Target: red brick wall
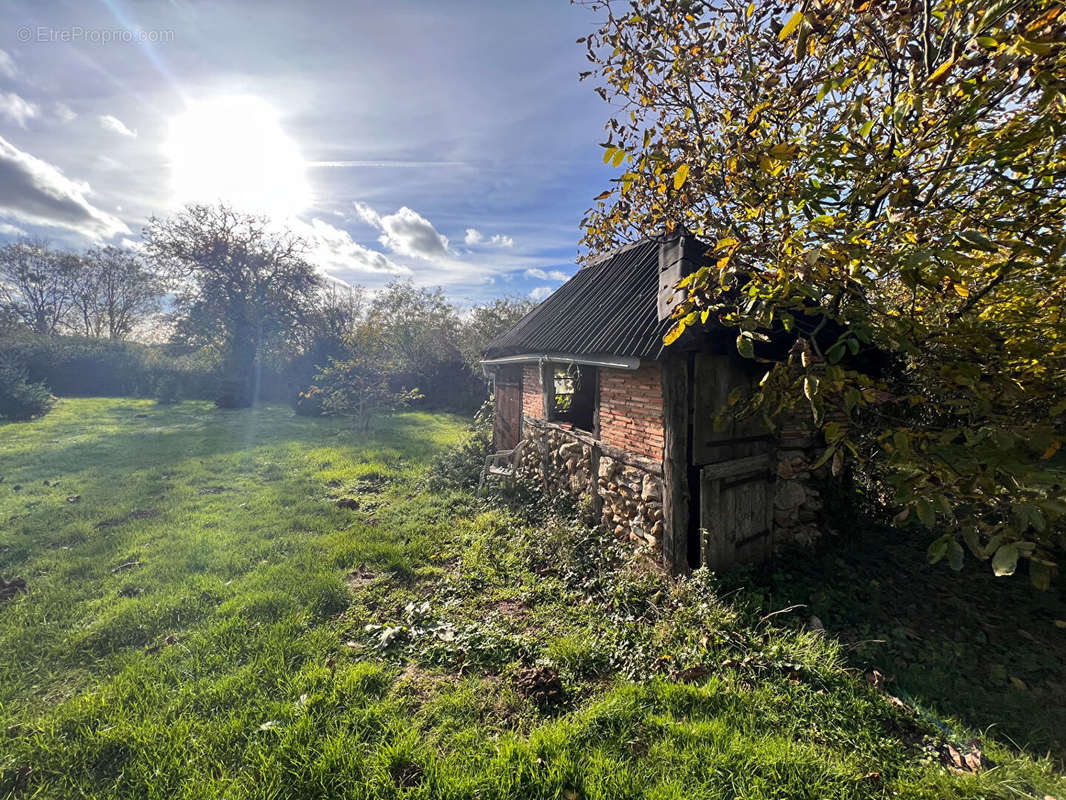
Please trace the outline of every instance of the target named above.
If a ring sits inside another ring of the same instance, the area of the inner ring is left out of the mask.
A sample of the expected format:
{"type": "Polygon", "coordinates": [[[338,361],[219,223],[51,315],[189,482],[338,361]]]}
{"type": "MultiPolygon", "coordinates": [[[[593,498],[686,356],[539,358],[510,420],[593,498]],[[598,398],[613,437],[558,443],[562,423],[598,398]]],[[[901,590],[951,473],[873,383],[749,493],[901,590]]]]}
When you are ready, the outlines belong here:
{"type": "Polygon", "coordinates": [[[544,419],[544,405],[541,382],[541,370],[538,364],[524,365],[522,373],[522,413],[526,416],[537,419],[544,419]]]}
{"type": "Polygon", "coordinates": [[[658,363],[644,363],[635,371],[604,368],[599,369],[599,438],[605,443],[660,462],[663,456],[664,438],[661,369],[658,363]]]}
{"type": "MultiPolygon", "coordinates": [[[[644,363],[637,371],[603,368],[599,368],[599,439],[605,443],[657,461],[662,460],[664,441],[661,370],[657,363],[644,363]]],[[[522,414],[535,419],[544,419],[540,365],[524,365],[522,375],[522,414]]]]}

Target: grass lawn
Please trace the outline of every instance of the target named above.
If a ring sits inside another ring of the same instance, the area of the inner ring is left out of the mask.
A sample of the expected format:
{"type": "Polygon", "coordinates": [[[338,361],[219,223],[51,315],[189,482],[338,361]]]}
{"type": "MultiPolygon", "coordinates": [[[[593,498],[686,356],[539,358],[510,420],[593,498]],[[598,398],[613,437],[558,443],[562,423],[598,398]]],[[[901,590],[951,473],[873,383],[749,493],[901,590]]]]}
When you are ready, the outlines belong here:
{"type": "MultiPolygon", "coordinates": [[[[0,797],[79,798],[685,798],[1066,797],[1055,763],[993,734],[979,738],[986,764],[979,774],[951,771],[940,763],[948,743],[965,755],[988,704],[952,715],[944,679],[917,688],[913,710],[872,687],[856,668],[854,642],[839,643],[833,625],[867,630],[831,601],[810,571],[775,577],[820,612],[831,634],[807,630],[797,613],[767,616],[767,593],[732,591],[705,573],[676,583],[628,558],[625,550],[561,520],[533,523],[461,492],[428,490],[424,470],[434,454],[461,438],[463,421],[445,415],[401,414],[370,436],[356,435],[344,421],[297,419],[287,407],[221,412],[198,402],[169,407],[129,399],[65,399],[45,420],[0,426],[0,578],[25,578],[28,591],[0,601],[0,797]]],[[[1056,702],[1043,694],[1024,709],[1030,717],[1056,702]]],[[[921,650],[900,660],[920,675],[921,650]]],[[[949,670],[956,655],[926,662],[949,670]]],[[[1054,731],[1033,736],[1033,742],[1054,742],[1054,731]]]]}

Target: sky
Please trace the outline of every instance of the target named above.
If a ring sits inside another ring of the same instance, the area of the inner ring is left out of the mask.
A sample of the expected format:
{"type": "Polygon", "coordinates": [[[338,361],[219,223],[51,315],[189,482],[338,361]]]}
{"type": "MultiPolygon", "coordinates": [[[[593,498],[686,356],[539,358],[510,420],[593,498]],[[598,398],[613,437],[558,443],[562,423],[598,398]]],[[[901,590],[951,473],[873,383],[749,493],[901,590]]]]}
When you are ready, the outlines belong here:
{"type": "Polygon", "coordinates": [[[578,39],[596,26],[594,13],[563,0],[339,0],[327,2],[237,2],[233,0],[6,0],[0,7],[0,240],[39,235],[58,246],[80,249],[106,244],[137,246],[147,218],[172,213],[186,203],[222,200],[281,221],[308,241],[310,259],[332,279],[373,288],[397,277],[441,287],[459,303],[517,294],[542,299],[576,271],[582,215],[611,177],[601,158],[608,107],[577,74],[589,67],[578,39]]]}

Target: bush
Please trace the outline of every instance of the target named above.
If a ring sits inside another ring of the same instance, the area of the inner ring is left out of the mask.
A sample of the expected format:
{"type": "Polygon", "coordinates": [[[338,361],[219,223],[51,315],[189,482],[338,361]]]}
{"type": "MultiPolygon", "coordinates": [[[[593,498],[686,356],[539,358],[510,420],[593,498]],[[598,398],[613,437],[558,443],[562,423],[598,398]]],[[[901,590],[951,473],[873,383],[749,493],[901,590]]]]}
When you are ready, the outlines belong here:
{"type": "Polygon", "coordinates": [[[54,404],[55,398],[43,382],[31,382],[27,380],[27,372],[13,363],[0,363],[0,419],[15,421],[24,421],[43,416],[49,412],[54,404]]]}
{"type": "Polygon", "coordinates": [[[430,489],[436,491],[452,489],[469,490],[477,487],[486,456],[493,451],[492,436],[494,417],[492,400],[485,402],[475,415],[469,434],[461,442],[439,454],[430,467],[428,483],[430,489]]]}
{"type": "Polygon", "coordinates": [[[157,401],[160,405],[171,405],[176,403],[181,399],[179,381],[173,374],[165,374],[159,378],[156,384],[155,396],[157,401]]]}
{"type": "Polygon", "coordinates": [[[218,387],[217,360],[209,350],[191,354],[175,353],[163,346],[124,341],[66,336],[40,336],[22,331],[4,337],[0,345],[0,361],[22,365],[28,381],[45,383],[58,396],[127,396],[158,397],[160,385],[165,381],[175,386],[177,395],[188,398],[209,399],[215,396],[218,387]]]}

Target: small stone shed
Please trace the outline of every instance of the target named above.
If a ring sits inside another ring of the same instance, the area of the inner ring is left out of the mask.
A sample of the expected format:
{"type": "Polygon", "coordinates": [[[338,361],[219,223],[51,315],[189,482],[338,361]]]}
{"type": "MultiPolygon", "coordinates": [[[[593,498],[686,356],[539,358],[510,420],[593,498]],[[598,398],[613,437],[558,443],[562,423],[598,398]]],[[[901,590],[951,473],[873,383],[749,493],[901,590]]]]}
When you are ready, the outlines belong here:
{"type": "Polygon", "coordinates": [[[548,492],[569,492],[619,535],[656,549],[675,572],[705,564],[715,569],[763,559],[783,544],[809,544],[818,536],[822,502],[816,472],[808,468],[822,448],[802,422],[774,435],[753,422],[716,428],[714,419],[732,391],[762,377],[758,365],[736,354],[734,332],[722,329],[687,334],[667,348],[663,344],[678,280],[703,265],[708,247],[684,231],[630,245],[589,261],[571,279],[485,349],[483,367],[493,380],[496,416],[493,444],[502,452],[520,444],[518,471],[539,478],[548,492]]]}

